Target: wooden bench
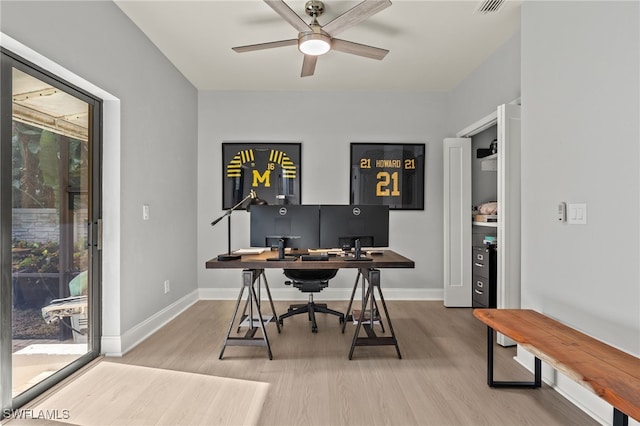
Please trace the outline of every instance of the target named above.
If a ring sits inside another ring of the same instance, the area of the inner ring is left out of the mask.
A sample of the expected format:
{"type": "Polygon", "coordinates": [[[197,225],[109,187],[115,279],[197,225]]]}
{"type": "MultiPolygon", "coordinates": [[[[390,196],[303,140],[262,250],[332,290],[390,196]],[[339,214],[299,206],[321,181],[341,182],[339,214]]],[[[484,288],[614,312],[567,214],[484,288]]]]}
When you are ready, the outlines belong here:
{"type": "Polygon", "coordinates": [[[490,387],[528,387],[533,388],[541,386],[541,360],[587,388],[613,406],[613,424],[617,426],[628,426],[628,416],[640,422],[640,359],[628,353],[619,350],[533,310],[515,309],[474,309],[473,315],[488,326],[487,382],[490,387]],[[493,380],[493,348],[494,331],[503,333],[535,356],[534,378],[533,382],[519,382],[497,381],[493,380]]]}

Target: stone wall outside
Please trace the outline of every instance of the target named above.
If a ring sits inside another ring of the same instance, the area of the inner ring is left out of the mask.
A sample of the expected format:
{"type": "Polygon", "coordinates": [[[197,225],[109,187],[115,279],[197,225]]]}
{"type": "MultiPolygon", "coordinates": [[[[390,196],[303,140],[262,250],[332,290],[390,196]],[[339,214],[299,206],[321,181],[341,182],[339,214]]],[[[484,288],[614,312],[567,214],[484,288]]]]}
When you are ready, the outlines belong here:
{"type": "MultiPolygon", "coordinates": [[[[12,211],[12,240],[16,241],[37,242],[59,242],[59,217],[58,210],[54,208],[14,208],[12,211]]],[[[75,212],[76,217],[74,221],[76,228],[75,232],[76,238],[81,237],[86,237],[87,231],[86,225],[87,221],[86,216],[86,210],[82,209],[75,212]]]]}

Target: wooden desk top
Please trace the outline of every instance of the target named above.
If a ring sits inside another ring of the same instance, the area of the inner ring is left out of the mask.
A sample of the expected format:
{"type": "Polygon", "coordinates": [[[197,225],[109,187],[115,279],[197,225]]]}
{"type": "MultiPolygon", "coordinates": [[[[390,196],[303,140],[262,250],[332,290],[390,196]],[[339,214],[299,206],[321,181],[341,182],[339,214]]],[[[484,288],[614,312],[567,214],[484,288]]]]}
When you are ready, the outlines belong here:
{"type": "Polygon", "coordinates": [[[207,269],[316,269],[367,268],[415,268],[414,261],[390,250],[384,250],[382,254],[370,255],[371,261],[359,261],[361,260],[348,261],[344,258],[340,256],[330,256],[328,261],[303,261],[299,259],[283,261],[267,261],[268,258],[277,258],[277,251],[268,251],[255,255],[242,255],[241,260],[219,261],[215,258],[208,260],[205,265],[207,269]]]}
{"type": "Polygon", "coordinates": [[[533,310],[519,309],[474,309],[474,316],[495,330],[513,339],[533,354],[586,387],[633,418],[640,421],[640,360],[632,355],[617,349],[533,310]]]}

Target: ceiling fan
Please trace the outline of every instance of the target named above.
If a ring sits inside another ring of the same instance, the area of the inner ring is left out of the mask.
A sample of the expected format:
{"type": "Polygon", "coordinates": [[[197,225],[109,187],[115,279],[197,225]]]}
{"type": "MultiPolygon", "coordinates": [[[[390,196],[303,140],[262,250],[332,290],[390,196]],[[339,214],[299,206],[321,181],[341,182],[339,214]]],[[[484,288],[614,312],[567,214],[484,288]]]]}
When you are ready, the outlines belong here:
{"type": "Polygon", "coordinates": [[[239,53],[288,46],[297,44],[300,52],[304,54],[301,77],[310,76],[314,74],[318,56],[334,50],[374,59],[382,60],[389,51],[384,49],[361,44],[335,38],[337,34],[363,21],[391,5],[391,0],[365,0],[325,25],[320,25],[316,19],[324,12],[324,5],[322,1],[316,0],[310,0],[306,2],[305,9],[306,13],[313,18],[309,25],[282,0],[264,0],[268,5],[299,32],[298,38],[271,42],[235,47],[231,48],[239,53]]]}

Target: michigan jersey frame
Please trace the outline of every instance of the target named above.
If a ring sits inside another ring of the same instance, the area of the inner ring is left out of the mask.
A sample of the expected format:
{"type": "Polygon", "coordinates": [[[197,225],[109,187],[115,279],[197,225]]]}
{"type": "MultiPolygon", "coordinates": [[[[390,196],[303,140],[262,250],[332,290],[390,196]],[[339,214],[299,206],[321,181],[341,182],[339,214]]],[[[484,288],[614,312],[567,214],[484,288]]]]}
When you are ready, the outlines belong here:
{"type": "Polygon", "coordinates": [[[283,204],[301,204],[301,143],[279,142],[222,142],[223,209],[229,209],[243,199],[252,189],[262,199],[273,205],[283,204]]]}

